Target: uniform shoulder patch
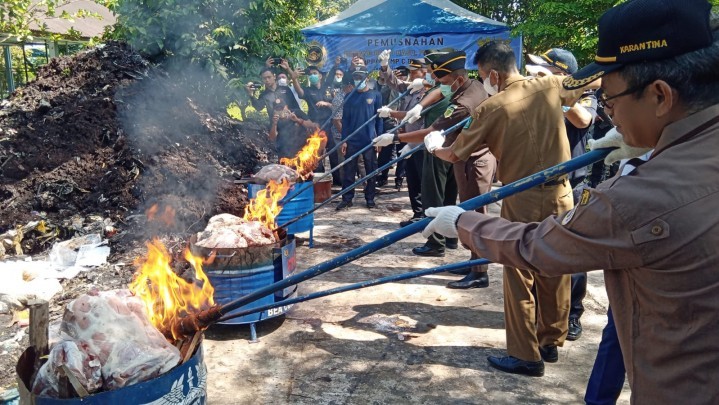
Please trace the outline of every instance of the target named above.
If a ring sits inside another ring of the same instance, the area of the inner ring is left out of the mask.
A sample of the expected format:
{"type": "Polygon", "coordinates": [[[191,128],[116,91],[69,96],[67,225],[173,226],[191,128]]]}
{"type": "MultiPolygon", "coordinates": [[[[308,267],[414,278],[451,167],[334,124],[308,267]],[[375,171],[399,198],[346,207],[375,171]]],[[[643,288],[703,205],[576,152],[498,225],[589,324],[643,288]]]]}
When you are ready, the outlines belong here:
{"type": "Polygon", "coordinates": [[[580,101],[580,105],[584,107],[592,107],[593,103],[591,98],[585,98],[580,101]]]}
{"type": "Polygon", "coordinates": [[[591,195],[591,193],[589,189],[584,189],[579,200],[579,205],[583,206],[587,204],[589,202],[591,195]]]}
{"type": "Polygon", "coordinates": [[[451,117],[451,116],[457,107],[454,105],[449,105],[447,109],[445,110],[444,114],[444,118],[448,118],[451,117]]]}

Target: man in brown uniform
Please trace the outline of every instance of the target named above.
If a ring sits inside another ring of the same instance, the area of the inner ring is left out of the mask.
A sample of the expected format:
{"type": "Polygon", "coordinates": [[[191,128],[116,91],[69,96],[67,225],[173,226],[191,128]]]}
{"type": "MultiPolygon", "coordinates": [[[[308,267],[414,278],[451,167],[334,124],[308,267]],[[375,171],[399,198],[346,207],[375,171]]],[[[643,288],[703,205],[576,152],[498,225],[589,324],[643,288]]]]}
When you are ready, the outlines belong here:
{"type": "MultiPolygon", "coordinates": [[[[465,68],[466,54],[462,51],[448,53],[435,58],[431,67],[441,86],[444,97],[450,99],[450,103],[443,115],[436,119],[430,127],[430,131],[437,131],[449,128],[469,116],[471,112],[488,97],[481,83],[468,77],[465,68]]],[[[457,183],[460,201],[464,201],[468,199],[490,191],[492,179],[496,168],[496,160],[486,147],[482,147],[446,168],[450,172],[444,176],[453,176],[457,183]]],[[[487,272],[487,265],[477,266],[462,280],[449,283],[448,288],[472,288],[487,287],[489,283],[487,272]]],[[[399,133],[391,139],[389,135],[383,143],[381,139],[375,139],[375,145],[383,144],[388,141],[411,142],[422,142],[427,130],[399,133]]],[[[440,235],[429,235],[425,246],[429,249],[440,249],[441,243],[436,240],[444,238],[440,235]]],[[[430,207],[444,206],[442,198],[428,198],[423,192],[423,203],[430,207]]],[[[449,146],[454,140],[461,129],[448,134],[444,142],[449,146]]],[[[412,251],[417,254],[418,247],[412,251]]]]}
{"type": "Polygon", "coordinates": [[[608,159],[627,158],[626,146],[655,149],[647,162],[636,161],[637,167],[629,174],[616,176],[595,188],[584,191],[575,210],[531,224],[513,222],[451,207],[440,208],[426,215],[438,215],[428,227],[446,235],[458,234],[464,244],[488,259],[551,276],[602,268],[631,389],[632,404],[719,404],[719,272],[719,186],[716,179],[719,172],[719,18],[710,19],[711,5],[705,0],[633,0],[608,10],[600,20],[597,61],[565,80],[565,86],[575,88],[601,77],[603,94],[599,97],[626,144],[600,139],[594,144],[620,146],[608,159]]]}
{"type": "MultiPolygon", "coordinates": [[[[508,45],[490,41],[479,49],[475,58],[480,74],[489,93],[498,93],[483,103],[473,112],[471,125],[460,134],[454,142],[446,142],[442,148],[436,148],[428,137],[425,141],[428,151],[433,151],[436,156],[452,162],[467,159],[476,151],[487,145],[499,162],[497,178],[506,184],[570,159],[570,150],[565,128],[562,105],[572,105],[583,91],[566,92],[562,87],[562,78],[553,76],[528,80],[517,71],[514,53],[508,45]]],[[[535,376],[543,376],[544,368],[543,361],[557,362],[557,346],[563,345],[567,332],[570,289],[570,276],[544,277],[523,269],[505,266],[503,280],[506,335],[508,357],[489,357],[490,364],[504,371],[535,376]],[[532,291],[533,287],[536,291],[536,304],[532,291]]],[[[560,178],[537,188],[520,193],[504,200],[501,211],[502,217],[513,221],[532,222],[567,211],[573,207],[571,188],[567,178],[560,178]]]]}

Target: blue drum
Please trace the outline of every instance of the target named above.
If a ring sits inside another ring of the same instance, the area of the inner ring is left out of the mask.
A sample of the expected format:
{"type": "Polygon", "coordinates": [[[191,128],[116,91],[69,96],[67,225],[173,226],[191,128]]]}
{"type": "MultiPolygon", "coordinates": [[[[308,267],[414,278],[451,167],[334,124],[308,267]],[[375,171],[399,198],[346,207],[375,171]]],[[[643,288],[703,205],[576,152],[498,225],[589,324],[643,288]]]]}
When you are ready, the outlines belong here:
{"type": "MultiPolygon", "coordinates": [[[[314,208],[314,186],[312,181],[303,182],[297,183],[290,188],[287,194],[288,197],[294,196],[300,189],[299,194],[294,197],[290,201],[286,201],[287,197],[279,202],[282,208],[276,219],[277,226],[293,219],[302,214],[306,213],[314,208]]],[[[313,248],[313,239],[314,213],[306,216],[300,220],[288,226],[286,230],[288,234],[292,235],[303,232],[310,231],[309,246],[313,248]]],[[[248,183],[247,185],[249,198],[254,198],[260,190],[265,189],[265,185],[260,184],[248,183]]]]}

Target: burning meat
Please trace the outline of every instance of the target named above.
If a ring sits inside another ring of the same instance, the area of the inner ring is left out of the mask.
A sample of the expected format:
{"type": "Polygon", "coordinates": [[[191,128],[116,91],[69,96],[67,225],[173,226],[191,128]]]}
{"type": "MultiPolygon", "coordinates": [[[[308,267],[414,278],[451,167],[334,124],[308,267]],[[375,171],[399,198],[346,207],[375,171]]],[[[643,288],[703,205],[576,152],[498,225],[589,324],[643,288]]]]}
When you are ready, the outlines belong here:
{"type": "Polygon", "coordinates": [[[205,230],[197,234],[197,240],[195,244],[201,247],[213,249],[218,248],[243,248],[251,246],[256,246],[267,245],[275,243],[276,239],[271,229],[261,222],[255,221],[250,221],[228,214],[221,214],[211,218],[205,230]]]}
{"type": "Polygon", "coordinates": [[[149,322],[144,303],[127,290],[112,290],[114,291],[94,292],[81,296],[68,304],[61,325],[62,340],[51,349],[48,362],[41,367],[33,384],[33,393],[45,396],[58,396],[60,372],[64,365],[77,379],[89,393],[105,390],[112,390],[154,378],[172,369],[180,360],[180,352],[149,322]]]}

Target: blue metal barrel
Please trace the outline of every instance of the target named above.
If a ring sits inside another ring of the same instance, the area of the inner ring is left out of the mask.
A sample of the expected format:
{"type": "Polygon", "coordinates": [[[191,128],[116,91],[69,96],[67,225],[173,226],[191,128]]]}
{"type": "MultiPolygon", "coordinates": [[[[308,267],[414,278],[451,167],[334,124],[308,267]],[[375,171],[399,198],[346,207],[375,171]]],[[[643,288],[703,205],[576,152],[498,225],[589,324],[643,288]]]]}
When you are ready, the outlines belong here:
{"type": "Polygon", "coordinates": [[[157,378],[118,389],[95,394],[84,398],[64,399],[57,399],[46,397],[35,397],[35,404],[43,405],[88,404],[109,405],[146,404],[150,403],[167,404],[199,405],[206,404],[207,370],[203,360],[203,351],[201,346],[189,360],[157,378]]]}
{"type": "MultiPolygon", "coordinates": [[[[282,224],[292,219],[313,209],[314,207],[314,196],[313,183],[309,181],[294,184],[288,191],[287,196],[293,196],[297,189],[302,190],[300,194],[295,197],[290,201],[281,200],[282,209],[276,219],[276,224],[282,224]]],[[[298,221],[288,226],[286,230],[288,234],[295,234],[313,230],[314,214],[310,214],[298,221]]],[[[248,196],[253,199],[260,190],[266,189],[264,185],[248,183],[248,196]]]]}

